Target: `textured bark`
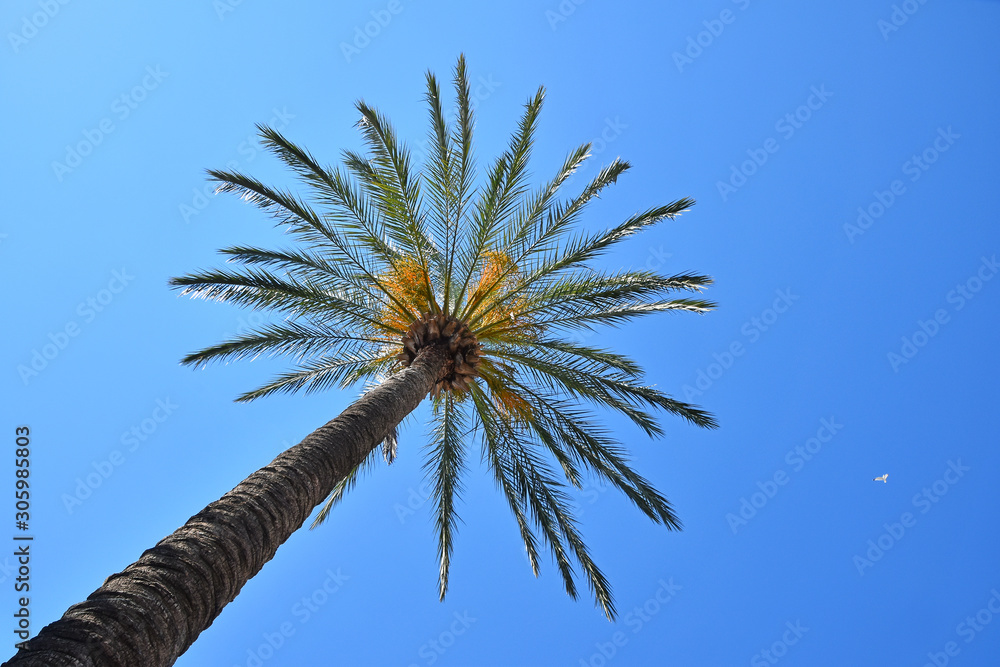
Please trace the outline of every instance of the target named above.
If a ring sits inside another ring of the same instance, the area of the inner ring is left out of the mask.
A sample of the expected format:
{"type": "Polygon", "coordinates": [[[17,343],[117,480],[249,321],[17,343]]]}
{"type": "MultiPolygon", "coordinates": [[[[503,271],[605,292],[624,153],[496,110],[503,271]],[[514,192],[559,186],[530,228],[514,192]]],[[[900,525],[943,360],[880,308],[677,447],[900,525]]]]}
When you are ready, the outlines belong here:
{"type": "Polygon", "coordinates": [[[419,404],[445,371],[448,360],[442,348],[425,348],[412,365],[362,397],[342,413],[212,503],[122,571],[113,575],[84,602],[71,606],[61,619],[45,627],[4,665],[23,667],[165,667],[173,664],[240,591],[333,489],[399,422],[419,404]]]}

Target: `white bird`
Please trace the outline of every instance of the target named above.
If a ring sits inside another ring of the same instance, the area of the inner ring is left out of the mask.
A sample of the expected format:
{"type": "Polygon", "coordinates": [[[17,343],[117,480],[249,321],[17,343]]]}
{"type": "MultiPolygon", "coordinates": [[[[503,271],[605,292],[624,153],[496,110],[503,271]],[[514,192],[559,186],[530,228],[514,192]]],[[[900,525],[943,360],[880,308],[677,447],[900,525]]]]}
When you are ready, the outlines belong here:
{"type": "Polygon", "coordinates": [[[883,483],[887,483],[887,480],[888,474],[883,474],[882,476],[874,478],[873,481],[882,481],[883,483]]]}

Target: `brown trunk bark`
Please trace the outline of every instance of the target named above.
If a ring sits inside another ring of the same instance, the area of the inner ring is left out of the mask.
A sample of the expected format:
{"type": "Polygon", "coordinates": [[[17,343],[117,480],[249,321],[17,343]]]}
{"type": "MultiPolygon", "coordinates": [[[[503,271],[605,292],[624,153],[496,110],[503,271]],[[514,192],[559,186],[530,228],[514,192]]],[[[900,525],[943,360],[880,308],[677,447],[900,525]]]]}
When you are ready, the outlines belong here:
{"type": "Polygon", "coordinates": [[[44,628],[3,665],[13,667],[166,667],[173,664],[240,591],[333,489],[399,422],[419,404],[439,378],[447,362],[444,350],[426,347],[410,366],[363,396],[341,414],[305,438],[211,504],[121,572],[111,576],[85,601],[69,608],[62,618],[44,628]]]}

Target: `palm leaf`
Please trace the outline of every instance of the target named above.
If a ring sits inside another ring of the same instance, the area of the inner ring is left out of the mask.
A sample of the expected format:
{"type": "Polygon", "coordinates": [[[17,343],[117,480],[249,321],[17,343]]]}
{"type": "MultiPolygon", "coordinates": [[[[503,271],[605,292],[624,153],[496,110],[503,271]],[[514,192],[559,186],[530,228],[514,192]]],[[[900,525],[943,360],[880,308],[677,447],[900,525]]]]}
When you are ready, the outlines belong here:
{"type": "Polygon", "coordinates": [[[464,421],[462,410],[456,408],[454,396],[450,392],[434,403],[436,417],[427,466],[433,472],[434,486],[431,494],[435,505],[435,523],[438,532],[439,578],[439,597],[443,600],[448,588],[450,561],[453,549],[453,536],[458,519],[455,502],[461,490],[461,475],[463,468],[464,439],[462,433],[464,421]]]}

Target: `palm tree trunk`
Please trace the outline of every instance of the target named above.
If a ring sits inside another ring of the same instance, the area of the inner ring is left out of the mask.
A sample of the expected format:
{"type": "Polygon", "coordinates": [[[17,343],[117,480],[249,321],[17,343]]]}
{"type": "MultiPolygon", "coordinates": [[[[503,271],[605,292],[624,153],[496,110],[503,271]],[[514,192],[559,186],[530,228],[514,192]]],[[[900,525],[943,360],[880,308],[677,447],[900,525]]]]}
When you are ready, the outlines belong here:
{"type": "Polygon", "coordinates": [[[360,398],[336,418],[325,424],[187,521],[185,525],[147,551],[136,562],[111,577],[84,602],[71,606],[61,619],[45,627],[4,665],[23,667],[165,667],[173,664],[274,554],[279,546],[300,526],[333,489],[429,392],[448,363],[444,350],[429,346],[406,368],[360,398]]]}

